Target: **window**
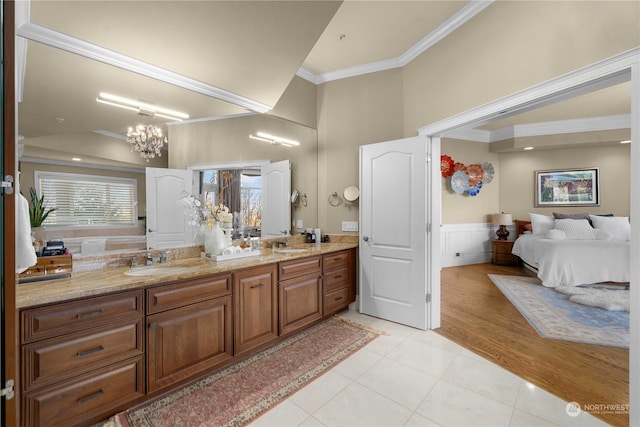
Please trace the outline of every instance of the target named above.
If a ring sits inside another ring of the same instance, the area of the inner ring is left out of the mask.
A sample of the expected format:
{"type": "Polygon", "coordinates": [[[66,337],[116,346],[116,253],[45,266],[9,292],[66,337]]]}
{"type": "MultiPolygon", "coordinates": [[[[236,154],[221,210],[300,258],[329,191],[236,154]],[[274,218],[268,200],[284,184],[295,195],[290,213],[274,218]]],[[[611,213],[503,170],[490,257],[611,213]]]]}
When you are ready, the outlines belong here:
{"type": "Polygon", "coordinates": [[[255,227],[259,228],[261,226],[262,200],[262,179],[261,175],[250,175],[243,173],[241,177],[241,207],[243,220],[243,224],[250,227],[255,227]]]}
{"type": "Polygon", "coordinates": [[[43,225],[60,225],[64,226],[83,225],[98,225],[102,226],[119,225],[135,225],[137,218],[137,183],[136,179],[101,176],[36,171],[35,175],[36,189],[40,196],[44,194],[47,207],[57,209],[49,214],[43,225]]]}

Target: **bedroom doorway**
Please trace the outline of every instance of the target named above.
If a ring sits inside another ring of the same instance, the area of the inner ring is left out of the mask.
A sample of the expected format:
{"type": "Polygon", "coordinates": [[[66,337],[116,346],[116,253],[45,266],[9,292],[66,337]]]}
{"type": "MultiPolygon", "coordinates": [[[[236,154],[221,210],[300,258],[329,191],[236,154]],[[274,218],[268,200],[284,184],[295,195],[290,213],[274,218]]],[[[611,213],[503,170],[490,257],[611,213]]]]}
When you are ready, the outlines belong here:
{"type": "MultiPolygon", "coordinates": [[[[640,47],[600,62],[599,62],[514,94],[419,129],[419,135],[425,136],[432,153],[440,152],[441,138],[453,131],[487,123],[495,119],[518,114],[553,103],[625,82],[631,81],[631,119],[630,212],[632,236],[630,244],[630,256],[632,260],[640,259],[640,239],[632,237],[640,235],[640,47]]],[[[629,367],[629,415],[630,425],[640,425],[640,289],[640,265],[631,262],[630,279],[631,297],[629,367]]],[[[438,215],[441,209],[441,199],[434,197],[433,204],[427,207],[427,215],[438,215]]],[[[435,241],[430,253],[440,254],[440,241],[435,241]]],[[[434,169],[432,177],[434,183],[439,183],[439,171],[434,169]]],[[[432,191],[440,191],[440,185],[433,185],[432,191]]],[[[437,284],[439,292],[440,278],[432,281],[437,284]]],[[[434,268],[439,274],[440,268],[434,268]]]]}

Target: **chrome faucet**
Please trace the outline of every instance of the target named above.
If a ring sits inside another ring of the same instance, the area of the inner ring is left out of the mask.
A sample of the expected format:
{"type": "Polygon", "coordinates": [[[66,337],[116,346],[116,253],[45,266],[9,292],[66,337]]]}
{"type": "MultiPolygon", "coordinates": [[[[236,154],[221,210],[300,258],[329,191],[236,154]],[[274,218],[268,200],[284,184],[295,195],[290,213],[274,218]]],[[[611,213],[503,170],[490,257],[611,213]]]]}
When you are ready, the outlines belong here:
{"type": "Polygon", "coordinates": [[[152,252],[148,252],[146,256],[146,265],[149,266],[153,265],[153,257],[151,253],[152,252]]]}
{"type": "Polygon", "coordinates": [[[133,267],[137,267],[138,265],[137,257],[136,256],[132,256],[130,259],[130,265],[133,269],[133,267]]]}
{"type": "Polygon", "coordinates": [[[166,251],[162,253],[160,257],[160,263],[167,263],[168,261],[168,257],[171,253],[171,251],[166,251]]]}

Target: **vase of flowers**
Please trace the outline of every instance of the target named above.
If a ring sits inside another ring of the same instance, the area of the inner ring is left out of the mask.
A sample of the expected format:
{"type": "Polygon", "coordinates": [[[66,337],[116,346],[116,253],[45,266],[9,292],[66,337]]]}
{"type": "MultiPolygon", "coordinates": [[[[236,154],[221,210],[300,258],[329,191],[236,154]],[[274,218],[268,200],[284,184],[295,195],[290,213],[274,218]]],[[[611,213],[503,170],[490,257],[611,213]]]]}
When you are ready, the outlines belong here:
{"type": "Polygon", "coordinates": [[[212,221],[210,227],[208,228],[205,240],[205,252],[210,255],[222,255],[223,252],[226,246],[226,238],[222,229],[219,222],[215,221],[212,221]]]}

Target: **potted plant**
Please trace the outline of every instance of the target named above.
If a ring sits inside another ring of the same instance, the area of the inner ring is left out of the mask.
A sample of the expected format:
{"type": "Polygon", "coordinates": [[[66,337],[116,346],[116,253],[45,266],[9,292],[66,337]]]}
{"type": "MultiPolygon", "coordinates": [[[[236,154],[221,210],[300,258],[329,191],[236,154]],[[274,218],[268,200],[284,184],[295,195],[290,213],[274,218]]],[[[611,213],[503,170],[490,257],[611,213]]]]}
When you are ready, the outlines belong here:
{"type": "Polygon", "coordinates": [[[44,193],[40,198],[34,188],[30,188],[30,192],[31,204],[29,208],[29,214],[31,226],[32,228],[36,228],[41,226],[46,219],[50,213],[56,210],[56,208],[47,208],[44,199],[44,193]]]}

